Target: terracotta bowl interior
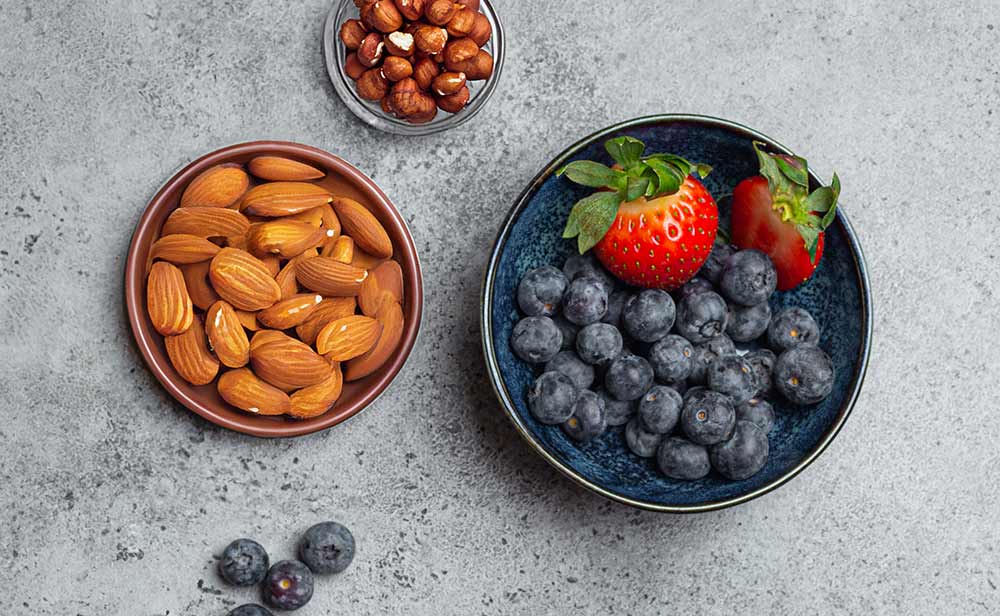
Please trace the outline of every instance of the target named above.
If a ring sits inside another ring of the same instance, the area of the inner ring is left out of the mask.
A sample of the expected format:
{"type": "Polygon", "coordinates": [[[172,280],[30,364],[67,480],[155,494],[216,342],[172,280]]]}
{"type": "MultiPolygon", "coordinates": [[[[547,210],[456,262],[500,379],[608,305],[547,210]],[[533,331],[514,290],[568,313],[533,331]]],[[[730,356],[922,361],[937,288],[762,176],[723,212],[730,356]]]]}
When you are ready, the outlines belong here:
{"type": "Polygon", "coordinates": [[[248,434],[269,437],[297,436],[329,428],[357,414],[381,394],[401,369],[413,346],[418,332],[422,307],[422,279],[416,250],[404,220],[385,194],[368,177],[340,158],[313,147],[287,142],[261,141],[230,146],[199,158],[174,175],[151,200],[136,228],[128,254],[125,276],[127,310],[137,344],[153,374],[181,404],[217,425],[248,434]],[[326,170],[327,176],[318,182],[335,193],[353,198],[368,207],[385,227],[394,245],[395,254],[404,274],[404,332],[398,351],[379,371],[361,380],[345,384],[342,396],[331,410],[322,416],[301,420],[285,417],[267,417],[251,415],[229,405],[219,396],[214,383],[203,386],[193,386],[182,379],[173,368],[166,353],[163,338],[154,330],[146,312],[145,266],[151,244],[159,237],[161,228],[167,217],[178,205],[181,194],[190,181],[206,168],[222,163],[245,163],[256,156],[265,154],[287,156],[326,170]]]}

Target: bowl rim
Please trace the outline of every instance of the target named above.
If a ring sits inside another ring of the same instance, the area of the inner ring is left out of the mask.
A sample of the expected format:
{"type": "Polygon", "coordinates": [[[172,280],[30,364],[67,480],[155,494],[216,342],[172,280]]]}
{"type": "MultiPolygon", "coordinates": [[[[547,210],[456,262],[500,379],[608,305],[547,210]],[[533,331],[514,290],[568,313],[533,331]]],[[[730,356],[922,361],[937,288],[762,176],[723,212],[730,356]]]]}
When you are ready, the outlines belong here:
{"type": "MultiPolygon", "coordinates": [[[[739,505],[764,495],[784,485],[815,461],[838,435],[855,406],[867,372],[872,340],[872,299],[866,261],[857,236],[843,209],[838,207],[837,216],[844,228],[854,257],[855,272],[861,284],[862,342],[857,365],[851,380],[849,396],[821,440],[793,467],[767,484],[745,494],[721,500],[682,505],[666,505],[633,498],[615,493],[589,480],[554,456],[528,429],[514,408],[513,400],[502,377],[496,357],[492,325],[493,288],[500,257],[513,225],[527,205],[530,198],[550,176],[570,158],[595,141],[626,129],[681,121],[698,123],[728,129],[768,144],[782,153],[791,154],[789,149],[768,136],[739,123],[707,115],[689,114],[656,114],[629,119],[601,129],[577,141],[561,152],[532,179],[513,205],[500,228],[492,248],[483,281],[480,320],[484,356],[491,384],[507,416],[523,439],[552,466],[577,484],[607,499],[645,510],[672,513],[696,513],[712,511],[739,505]]],[[[818,180],[814,167],[810,166],[810,175],[818,180]]]]}
{"type": "Polygon", "coordinates": [[[126,311],[133,337],[148,368],[172,397],[194,413],[219,426],[248,435],[271,438],[301,436],[328,429],[357,415],[381,396],[409,359],[420,329],[423,310],[423,283],[419,255],[405,219],[387,196],[373,180],[345,160],[320,148],[289,141],[259,140],[232,144],[212,151],[197,158],[175,170],[150,199],[133,231],[128,250],[124,273],[126,311]],[[255,425],[256,416],[249,414],[233,419],[219,414],[195,396],[189,396],[177,386],[153,353],[154,341],[143,330],[139,323],[146,317],[142,294],[145,287],[144,263],[148,248],[140,251],[140,239],[148,233],[155,235],[154,213],[166,206],[166,193],[211,166],[226,162],[234,157],[260,154],[280,155],[320,160],[326,169],[339,175],[379,205],[402,236],[404,245],[396,253],[413,255],[409,262],[398,259],[406,278],[407,304],[404,308],[404,332],[397,352],[355,403],[310,420],[300,421],[284,420],[255,425]]]}

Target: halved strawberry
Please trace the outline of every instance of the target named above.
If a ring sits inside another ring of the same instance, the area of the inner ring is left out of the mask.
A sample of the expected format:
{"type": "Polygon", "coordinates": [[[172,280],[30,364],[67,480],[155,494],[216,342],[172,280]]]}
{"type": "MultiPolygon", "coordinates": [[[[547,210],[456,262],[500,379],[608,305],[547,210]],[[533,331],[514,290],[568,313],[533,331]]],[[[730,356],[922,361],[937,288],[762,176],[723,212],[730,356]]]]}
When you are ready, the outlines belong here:
{"type": "Polygon", "coordinates": [[[679,287],[693,277],[711,250],[717,232],[718,214],[716,203],[706,188],[690,171],[704,177],[711,170],[707,165],[695,164],[673,154],[643,154],[645,148],[642,142],[629,136],[609,140],[604,146],[617,164],[612,168],[593,161],[575,161],[556,172],[579,184],[604,189],[577,202],[571,212],[563,237],[577,237],[579,251],[583,253],[592,248],[600,261],[613,275],[632,285],[670,290],[679,287]]]}

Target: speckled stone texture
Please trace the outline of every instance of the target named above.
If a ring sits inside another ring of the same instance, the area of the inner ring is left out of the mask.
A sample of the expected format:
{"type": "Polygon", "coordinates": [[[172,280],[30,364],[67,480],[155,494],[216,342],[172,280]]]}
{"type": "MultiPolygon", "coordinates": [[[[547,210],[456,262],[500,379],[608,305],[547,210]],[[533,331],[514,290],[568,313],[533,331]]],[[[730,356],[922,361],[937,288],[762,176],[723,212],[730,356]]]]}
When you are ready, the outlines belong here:
{"type": "Polygon", "coordinates": [[[1000,19],[995,2],[670,2],[497,1],[508,32],[509,55],[500,90],[480,116],[454,132],[413,140],[367,130],[337,100],[326,76],[318,41],[328,4],[320,0],[203,2],[0,2],[0,524],[3,615],[222,615],[254,594],[224,586],[215,572],[216,557],[232,538],[249,535],[264,543],[275,560],[291,556],[298,533],[328,517],[349,524],[358,540],[357,558],[347,573],[319,581],[313,602],[301,614],[990,614],[1000,612],[1000,468],[996,347],[1000,202],[996,165],[1000,144],[1000,19]],[[753,126],[809,158],[825,177],[835,168],[844,180],[843,202],[867,252],[875,301],[875,340],[867,384],[854,415],[827,453],[792,483],[750,504],[717,513],[680,517],[634,511],[602,500],[565,481],[522,443],[497,406],[480,361],[477,308],[482,270],[495,230],[524,183],[567,144],[605,124],[658,111],[719,115],[753,126]],[[322,434],[286,441],[262,441],[214,428],[173,402],[148,373],[131,342],[123,311],[122,272],[130,234],[146,201],[178,166],[221,145],[258,138],[290,139],[323,147],[352,161],[378,181],[406,215],[422,255],[427,293],[423,334],[408,365],[381,401],[349,423],[322,434]]]}

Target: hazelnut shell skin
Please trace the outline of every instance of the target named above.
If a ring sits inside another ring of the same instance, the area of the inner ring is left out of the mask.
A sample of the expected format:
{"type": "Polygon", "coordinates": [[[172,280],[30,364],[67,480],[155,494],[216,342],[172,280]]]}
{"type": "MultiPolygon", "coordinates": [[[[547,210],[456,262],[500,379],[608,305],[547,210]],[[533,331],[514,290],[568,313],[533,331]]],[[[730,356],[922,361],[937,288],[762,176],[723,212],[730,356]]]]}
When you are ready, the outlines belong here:
{"type": "Polygon", "coordinates": [[[394,0],[398,11],[400,12],[405,19],[412,22],[421,19],[426,5],[426,0],[394,0]]]}
{"type": "Polygon", "coordinates": [[[439,26],[443,26],[449,22],[454,16],[457,11],[453,0],[430,0],[425,9],[424,14],[427,21],[432,24],[439,26]]]}
{"type": "Polygon", "coordinates": [[[463,86],[458,91],[452,94],[437,97],[437,105],[442,110],[451,113],[456,113],[462,110],[467,104],[470,98],[470,92],[467,86],[463,86]]]}
{"type": "Polygon", "coordinates": [[[466,36],[474,41],[481,47],[492,37],[492,27],[485,15],[478,13],[475,16],[475,21],[471,30],[466,36]]]}
{"type": "Polygon", "coordinates": [[[382,72],[381,68],[370,68],[363,73],[357,82],[357,91],[360,96],[368,100],[377,101],[384,97],[388,92],[389,87],[388,82],[382,72]]]}

